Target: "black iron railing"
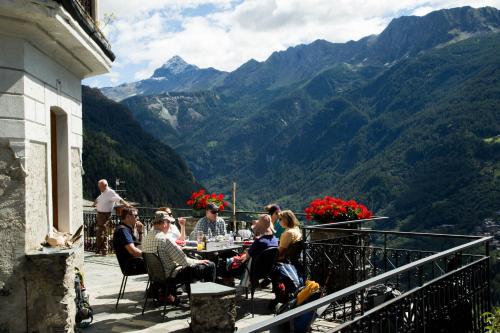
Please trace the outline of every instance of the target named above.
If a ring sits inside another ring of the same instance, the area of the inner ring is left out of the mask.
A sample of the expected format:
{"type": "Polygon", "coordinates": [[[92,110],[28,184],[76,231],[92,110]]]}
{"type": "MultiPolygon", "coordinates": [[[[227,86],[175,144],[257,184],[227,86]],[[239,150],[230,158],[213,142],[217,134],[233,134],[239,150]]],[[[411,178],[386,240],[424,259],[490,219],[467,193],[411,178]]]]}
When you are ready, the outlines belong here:
{"type": "Polygon", "coordinates": [[[93,16],[91,5],[89,1],[83,0],[54,0],[61,4],[64,8],[78,23],[83,30],[92,38],[111,61],[115,61],[115,55],[111,50],[111,46],[104,35],[99,28],[95,19],[93,16]]]}
{"type": "Polygon", "coordinates": [[[324,321],[329,322],[329,332],[478,332],[482,330],[480,315],[490,307],[488,249],[490,237],[461,236],[372,230],[334,228],[338,225],[303,227],[306,241],[303,257],[307,277],[320,283],[326,290],[325,297],[277,316],[270,320],[239,330],[245,332],[267,331],[283,324],[288,329],[293,326],[295,318],[312,311],[324,321]],[[390,286],[401,295],[374,305],[368,298],[369,290],[375,285],[390,286]]]}

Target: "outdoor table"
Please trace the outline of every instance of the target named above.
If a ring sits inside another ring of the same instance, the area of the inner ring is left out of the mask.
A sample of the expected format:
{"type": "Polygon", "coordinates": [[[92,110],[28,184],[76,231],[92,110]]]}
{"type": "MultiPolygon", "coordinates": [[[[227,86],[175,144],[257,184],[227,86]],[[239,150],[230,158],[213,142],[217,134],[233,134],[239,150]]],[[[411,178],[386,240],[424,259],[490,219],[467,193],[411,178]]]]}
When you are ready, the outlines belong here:
{"type": "Polygon", "coordinates": [[[191,246],[186,246],[182,248],[183,251],[188,253],[197,254],[203,258],[204,259],[210,259],[217,258],[221,253],[225,253],[231,251],[241,252],[244,246],[240,245],[231,245],[233,246],[229,246],[222,248],[211,250],[198,250],[197,247],[191,246]]]}

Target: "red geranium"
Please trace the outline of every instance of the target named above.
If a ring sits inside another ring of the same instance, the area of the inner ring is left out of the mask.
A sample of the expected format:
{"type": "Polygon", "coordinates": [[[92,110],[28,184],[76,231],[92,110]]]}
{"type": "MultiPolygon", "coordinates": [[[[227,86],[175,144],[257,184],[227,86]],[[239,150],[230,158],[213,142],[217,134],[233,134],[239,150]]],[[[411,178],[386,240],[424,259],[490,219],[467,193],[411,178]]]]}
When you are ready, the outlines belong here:
{"type": "Polygon", "coordinates": [[[224,194],[219,194],[213,193],[209,194],[203,189],[193,193],[190,198],[186,203],[186,204],[190,206],[194,209],[205,209],[209,203],[213,203],[218,206],[220,211],[224,211],[224,209],[230,204],[226,201],[224,201],[224,194]]]}
{"type": "Polygon", "coordinates": [[[372,212],[367,209],[364,205],[360,204],[353,200],[346,201],[342,199],[329,196],[325,196],[324,198],[318,198],[313,200],[305,210],[307,220],[314,220],[320,223],[340,222],[361,219],[366,219],[372,217],[372,212]]]}

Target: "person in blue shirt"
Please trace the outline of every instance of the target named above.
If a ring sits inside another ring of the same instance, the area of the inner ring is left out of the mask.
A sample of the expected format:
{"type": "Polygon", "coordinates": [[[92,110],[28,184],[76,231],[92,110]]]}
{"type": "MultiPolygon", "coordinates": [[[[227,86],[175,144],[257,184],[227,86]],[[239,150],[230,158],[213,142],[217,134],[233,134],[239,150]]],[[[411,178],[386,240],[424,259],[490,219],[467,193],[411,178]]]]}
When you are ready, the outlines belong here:
{"type": "Polygon", "coordinates": [[[116,228],[113,237],[113,243],[117,259],[124,274],[131,275],[146,274],[146,270],[142,256],[142,251],[138,247],[139,243],[134,235],[133,231],[138,219],[138,211],[134,208],[123,208],[121,214],[121,223],[116,228]]]}
{"type": "Polygon", "coordinates": [[[278,239],[274,235],[274,230],[270,216],[266,214],[260,215],[258,220],[253,227],[254,233],[259,236],[254,240],[247,252],[239,256],[227,259],[227,269],[231,277],[232,276],[240,276],[244,271],[244,269],[249,259],[257,256],[265,250],[269,248],[278,246],[278,239]]]}
{"type": "Polygon", "coordinates": [[[271,217],[271,220],[275,231],[275,235],[279,240],[281,236],[281,235],[285,230],[286,229],[282,227],[280,223],[279,217],[281,210],[280,206],[277,204],[273,203],[266,206],[265,209],[271,217]]]}

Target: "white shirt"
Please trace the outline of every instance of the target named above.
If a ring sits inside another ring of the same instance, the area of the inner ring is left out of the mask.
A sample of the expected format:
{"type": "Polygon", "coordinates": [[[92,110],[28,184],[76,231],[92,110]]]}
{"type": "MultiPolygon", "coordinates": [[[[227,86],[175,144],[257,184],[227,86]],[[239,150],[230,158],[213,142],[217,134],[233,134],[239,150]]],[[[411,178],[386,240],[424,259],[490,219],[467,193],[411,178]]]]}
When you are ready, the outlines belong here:
{"type": "Polygon", "coordinates": [[[176,240],[180,239],[181,235],[180,231],[174,223],[171,223],[170,226],[167,236],[168,238],[175,242],[176,240]]]}
{"type": "Polygon", "coordinates": [[[112,210],[115,203],[116,202],[118,202],[123,199],[112,189],[109,187],[107,187],[106,190],[99,195],[96,200],[96,208],[98,212],[110,213],[112,210]]]}

